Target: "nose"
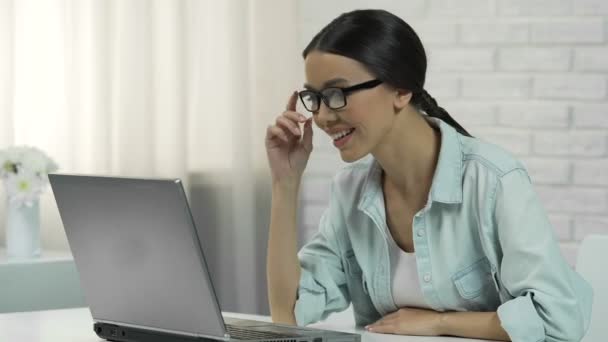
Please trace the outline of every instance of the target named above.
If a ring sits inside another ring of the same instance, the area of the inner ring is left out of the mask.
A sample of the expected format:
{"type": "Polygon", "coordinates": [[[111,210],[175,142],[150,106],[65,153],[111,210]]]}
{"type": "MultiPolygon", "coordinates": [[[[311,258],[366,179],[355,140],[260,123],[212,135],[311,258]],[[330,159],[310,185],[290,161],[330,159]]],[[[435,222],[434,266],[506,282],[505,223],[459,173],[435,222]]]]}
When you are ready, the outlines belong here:
{"type": "Polygon", "coordinates": [[[317,124],[321,127],[326,127],[329,122],[335,121],[339,118],[338,117],[334,110],[330,109],[323,101],[321,101],[318,112],[316,113],[315,117],[317,124]]]}

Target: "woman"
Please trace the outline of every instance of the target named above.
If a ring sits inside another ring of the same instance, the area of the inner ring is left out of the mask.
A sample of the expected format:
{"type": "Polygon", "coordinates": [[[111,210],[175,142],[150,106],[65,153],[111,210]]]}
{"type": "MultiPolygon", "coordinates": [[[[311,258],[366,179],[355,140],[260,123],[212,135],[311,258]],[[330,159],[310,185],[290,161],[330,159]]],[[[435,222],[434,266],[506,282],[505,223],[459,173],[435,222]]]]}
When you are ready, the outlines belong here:
{"type": "Polygon", "coordinates": [[[304,50],[306,81],[305,90],[292,93],[285,110],[267,130],[266,145],[272,176],[272,205],[267,267],[271,313],[274,321],[302,325],[325,319],[330,313],[344,310],[352,303],[356,322],[372,332],[419,335],[446,335],[514,341],[579,341],[584,334],[589,322],[592,293],[590,286],[568,266],[561,255],[550,224],[523,165],[504,150],[471,137],[424,89],[427,60],[421,41],[411,27],[398,17],[382,10],[359,10],[341,15],[320,31],[304,50]],[[321,219],[318,234],[296,254],[296,207],[301,177],[312,149],[312,121],[331,137],[345,162],[355,162],[339,172],[333,180],[329,205],[321,219]],[[298,95],[311,117],[295,112],[298,95]],[[370,153],[373,159],[359,161],[370,153]]]}

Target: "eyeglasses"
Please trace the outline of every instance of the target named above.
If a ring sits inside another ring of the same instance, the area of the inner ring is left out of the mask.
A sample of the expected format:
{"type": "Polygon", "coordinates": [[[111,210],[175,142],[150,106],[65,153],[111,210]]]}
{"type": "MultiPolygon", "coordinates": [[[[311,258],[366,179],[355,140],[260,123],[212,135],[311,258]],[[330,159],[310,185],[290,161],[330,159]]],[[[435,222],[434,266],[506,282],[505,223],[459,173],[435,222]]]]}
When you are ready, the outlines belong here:
{"type": "Polygon", "coordinates": [[[306,109],[314,114],[319,111],[321,99],[327,107],[334,110],[344,108],[347,104],[346,97],[355,91],[373,88],[383,83],[381,80],[375,79],[345,88],[335,87],[329,87],[322,90],[320,92],[309,90],[300,91],[299,94],[300,99],[306,109]]]}

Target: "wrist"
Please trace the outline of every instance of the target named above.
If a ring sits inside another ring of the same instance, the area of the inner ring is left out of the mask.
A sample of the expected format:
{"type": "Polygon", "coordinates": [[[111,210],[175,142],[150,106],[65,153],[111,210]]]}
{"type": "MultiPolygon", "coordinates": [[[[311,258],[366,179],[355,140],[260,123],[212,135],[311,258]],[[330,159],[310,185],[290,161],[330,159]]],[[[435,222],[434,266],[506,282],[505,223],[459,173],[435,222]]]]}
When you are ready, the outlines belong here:
{"type": "Polygon", "coordinates": [[[297,200],[299,189],[300,183],[299,179],[289,179],[291,180],[272,181],[272,195],[273,199],[278,199],[291,201],[293,200],[297,200]]]}
{"type": "Polygon", "coordinates": [[[296,193],[299,189],[299,186],[301,181],[301,177],[300,177],[294,176],[296,177],[292,177],[279,180],[272,180],[272,186],[273,192],[277,191],[284,192],[291,192],[295,191],[296,193]]]}
{"type": "Polygon", "coordinates": [[[438,316],[436,326],[436,334],[439,335],[449,335],[449,317],[450,313],[448,312],[438,312],[438,316]]]}

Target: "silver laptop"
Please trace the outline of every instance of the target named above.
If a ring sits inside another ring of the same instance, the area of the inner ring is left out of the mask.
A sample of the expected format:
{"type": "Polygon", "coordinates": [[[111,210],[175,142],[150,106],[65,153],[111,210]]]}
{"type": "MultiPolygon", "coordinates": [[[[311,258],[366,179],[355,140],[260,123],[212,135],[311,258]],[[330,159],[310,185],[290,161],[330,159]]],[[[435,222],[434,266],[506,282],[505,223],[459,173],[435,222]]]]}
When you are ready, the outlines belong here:
{"type": "Polygon", "coordinates": [[[84,294],[94,320],[94,330],[100,338],[116,341],[190,341],[217,340],[303,342],[360,341],[360,335],[247,320],[223,318],[201,245],[182,184],[179,180],[142,179],[51,174],[49,178],[68,240],[79,274],[84,294]]]}

